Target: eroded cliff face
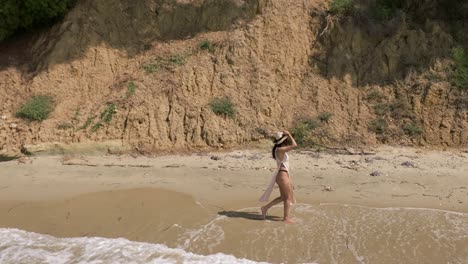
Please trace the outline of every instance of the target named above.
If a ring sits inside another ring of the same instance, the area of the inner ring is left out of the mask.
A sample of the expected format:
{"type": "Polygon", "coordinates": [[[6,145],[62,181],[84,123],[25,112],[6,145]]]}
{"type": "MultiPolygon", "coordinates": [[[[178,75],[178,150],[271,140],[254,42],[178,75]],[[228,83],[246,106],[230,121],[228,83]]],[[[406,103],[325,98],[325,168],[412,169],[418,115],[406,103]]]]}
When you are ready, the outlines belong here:
{"type": "Polygon", "coordinates": [[[5,64],[0,71],[0,112],[5,118],[0,121],[0,149],[17,152],[26,144],[37,144],[45,142],[99,142],[117,140],[141,152],[212,147],[227,147],[262,139],[266,132],[285,128],[292,129],[301,119],[316,116],[322,112],[333,113],[331,119],[313,132],[313,139],[327,144],[370,144],[384,142],[459,146],[467,143],[467,119],[466,94],[452,89],[443,76],[444,56],[452,43],[443,30],[435,25],[428,31],[412,31],[405,27],[398,27],[397,33],[378,43],[367,33],[351,25],[337,23],[323,36],[326,3],[314,0],[296,1],[279,0],[273,1],[246,0],[204,1],[100,1],[81,1],[61,24],[41,36],[31,47],[33,62],[5,64]],[[47,94],[55,97],[56,107],[50,118],[42,122],[24,122],[13,115],[26,99],[36,94],[47,94]],[[383,135],[369,129],[369,123],[376,118],[375,105],[379,103],[368,99],[370,91],[383,93],[385,102],[404,104],[413,115],[400,115],[399,120],[391,112],[385,115],[389,130],[383,135]],[[214,97],[229,97],[238,108],[234,118],[215,115],[209,105],[214,97]],[[402,132],[401,126],[410,121],[423,125],[422,135],[413,138],[402,132]],[[430,67],[422,67],[418,72],[405,69],[405,57],[418,66],[422,59],[430,67]],[[108,124],[100,116],[111,106],[116,110],[108,124]],[[197,47],[204,39],[215,45],[213,52],[197,47]],[[386,77],[397,79],[397,83],[378,81],[386,77]],[[435,71],[440,81],[429,80],[435,71]]]}
{"type": "MultiPolygon", "coordinates": [[[[372,131],[372,122],[385,131],[377,132],[377,140],[383,142],[393,142],[459,146],[467,143],[468,134],[464,131],[467,125],[468,93],[452,85],[452,70],[454,66],[450,59],[456,42],[450,33],[451,26],[437,14],[422,20],[415,16],[411,21],[406,13],[397,13],[391,20],[382,22],[370,19],[361,15],[338,17],[327,16],[323,20],[326,25],[311,57],[311,64],[316,72],[331,79],[339,79],[360,89],[365,104],[372,109],[373,117],[368,126],[372,131]],[[414,132],[421,133],[419,137],[404,137],[414,132]]],[[[427,0],[417,6],[428,11],[436,7],[436,1],[427,0]]]]}

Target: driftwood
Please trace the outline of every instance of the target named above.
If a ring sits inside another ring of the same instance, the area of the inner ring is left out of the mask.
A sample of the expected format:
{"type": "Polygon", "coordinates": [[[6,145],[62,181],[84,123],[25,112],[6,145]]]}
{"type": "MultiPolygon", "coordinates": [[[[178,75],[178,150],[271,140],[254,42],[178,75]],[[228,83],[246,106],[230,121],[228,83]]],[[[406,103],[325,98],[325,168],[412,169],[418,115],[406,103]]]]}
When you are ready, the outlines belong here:
{"type": "MultiPolygon", "coordinates": [[[[353,148],[347,147],[330,147],[323,145],[317,144],[316,146],[320,148],[325,150],[327,152],[332,154],[351,155],[374,155],[377,153],[375,152],[368,151],[361,149],[358,150],[353,148]]],[[[318,152],[319,152],[319,150],[315,151],[318,152]]]]}
{"type": "Polygon", "coordinates": [[[83,162],[64,161],[63,163],[62,161],[62,165],[81,166],[85,166],[96,167],[100,166],[109,167],[127,167],[146,168],[153,167],[152,165],[134,164],[136,165],[130,164],[99,164],[83,162]]]}

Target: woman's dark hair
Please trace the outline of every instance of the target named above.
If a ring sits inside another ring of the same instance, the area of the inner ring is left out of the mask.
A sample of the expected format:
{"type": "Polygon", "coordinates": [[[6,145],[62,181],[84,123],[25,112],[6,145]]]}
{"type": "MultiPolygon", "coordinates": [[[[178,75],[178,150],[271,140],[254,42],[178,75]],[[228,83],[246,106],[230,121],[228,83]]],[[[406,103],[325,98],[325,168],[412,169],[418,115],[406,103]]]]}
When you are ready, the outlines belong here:
{"type": "Polygon", "coordinates": [[[273,159],[276,159],[276,149],[279,147],[286,146],[290,144],[290,139],[288,136],[283,142],[279,144],[275,144],[272,149],[272,155],[273,159]]]}

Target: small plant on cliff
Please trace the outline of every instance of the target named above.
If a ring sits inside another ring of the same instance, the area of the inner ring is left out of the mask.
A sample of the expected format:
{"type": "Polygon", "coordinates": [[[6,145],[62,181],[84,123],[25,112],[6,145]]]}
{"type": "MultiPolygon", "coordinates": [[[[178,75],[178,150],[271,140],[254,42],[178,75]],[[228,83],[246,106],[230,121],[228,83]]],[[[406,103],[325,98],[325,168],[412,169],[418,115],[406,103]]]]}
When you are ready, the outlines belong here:
{"type": "Polygon", "coordinates": [[[399,10],[403,8],[405,1],[406,0],[377,0],[374,7],[373,7],[371,11],[374,17],[375,18],[382,21],[386,21],[389,20],[395,16],[399,10]]]}
{"type": "Polygon", "coordinates": [[[173,55],[169,58],[168,62],[175,65],[181,65],[185,64],[186,58],[186,57],[181,54],[175,54],[177,55],[173,55]]]}
{"type": "Polygon", "coordinates": [[[387,114],[390,110],[390,106],[388,104],[384,103],[380,103],[373,106],[374,113],[379,116],[383,116],[387,114]]]}
{"type": "Polygon", "coordinates": [[[140,67],[143,69],[148,73],[153,73],[157,72],[160,68],[159,64],[153,62],[149,62],[144,64],[140,67]]]}
{"type": "Polygon", "coordinates": [[[332,114],[328,112],[323,112],[318,115],[318,119],[322,122],[328,122],[332,116],[332,114]]]}
{"type": "MultiPolygon", "coordinates": [[[[109,103],[105,109],[101,112],[99,116],[99,120],[91,127],[91,131],[94,132],[96,131],[103,126],[104,126],[104,123],[110,123],[113,117],[116,112],[116,108],[114,103],[109,103]]],[[[92,117],[87,118],[86,122],[78,129],[85,129],[89,127],[93,122],[96,118],[96,116],[92,116],[92,117]]]]}
{"type": "Polygon", "coordinates": [[[92,126],[91,131],[94,132],[98,130],[99,128],[103,126],[102,122],[100,121],[96,123],[92,126]]]}
{"type": "Polygon", "coordinates": [[[415,123],[408,123],[403,126],[403,130],[405,133],[406,134],[412,137],[416,136],[421,135],[423,131],[421,127],[415,123]]]}
{"type": "Polygon", "coordinates": [[[391,116],[395,119],[399,120],[400,119],[406,118],[413,119],[415,118],[415,114],[413,112],[409,103],[401,99],[398,99],[390,105],[391,112],[391,116]]]}
{"type": "Polygon", "coordinates": [[[366,99],[371,102],[374,102],[381,103],[385,97],[383,94],[378,91],[372,91],[367,95],[366,99]]]}
{"type": "Polygon", "coordinates": [[[112,120],[113,116],[116,112],[115,108],[115,104],[113,103],[109,103],[107,107],[102,113],[101,111],[100,119],[106,123],[108,123],[112,120]]]}
{"type": "Polygon", "coordinates": [[[236,112],[235,106],[232,102],[230,98],[226,97],[223,98],[215,98],[211,101],[210,105],[213,112],[218,115],[222,115],[233,118],[236,112]]]}
{"type": "Polygon", "coordinates": [[[84,124],[83,125],[78,128],[80,129],[85,129],[93,122],[96,117],[97,116],[91,116],[93,117],[88,117],[84,124]]]}
{"type": "Polygon", "coordinates": [[[145,63],[141,65],[141,68],[145,70],[148,73],[154,73],[160,70],[164,69],[168,70],[173,68],[177,66],[185,64],[188,55],[184,54],[174,54],[168,57],[156,57],[151,59],[145,63]]]}
{"type": "Polygon", "coordinates": [[[302,146],[306,144],[307,141],[308,143],[308,139],[310,131],[309,127],[305,124],[304,123],[300,123],[294,127],[292,131],[292,134],[296,141],[297,141],[298,145],[302,146]]]}
{"type": "Polygon", "coordinates": [[[124,99],[127,99],[135,94],[136,88],[137,88],[136,84],[132,81],[130,81],[127,85],[127,91],[125,97],[124,95],[124,99]]]}
{"type": "Polygon", "coordinates": [[[349,15],[353,13],[354,11],[354,0],[333,0],[330,4],[329,10],[332,14],[339,15],[349,15]]]}
{"type": "Polygon", "coordinates": [[[380,135],[385,133],[387,129],[388,125],[385,119],[381,118],[377,118],[379,119],[372,120],[368,126],[369,130],[375,133],[380,135]]]}
{"type": "Polygon", "coordinates": [[[455,47],[452,52],[455,63],[455,71],[453,77],[453,84],[461,90],[468,90],[468,56],[465,51],[462,47],[455,47]]]}
{"type": "Polygon", "coordinates": [[[300,122],[293,128],[292,133],[292,134],[299,145],[303,146],[307,146],[315,144],[314,143],[311,138],[311,132],[321,126],[321,119],[317,118],[309,118],[300,122]]]}
{"type": "Polygon", "coordinates": [[[214,44],[211,42],[207,40],[205,40],[201,41],[198,45],[199,49],[204,50],[206,50],[212,53],[214,52],[214,44]]]}
{"type": "Polygon", "coordinates": [[[43,95],[38,96],[34,96],[24,104],[16,114],[17,117],[23,118],[35,121],[39,121],[47,119],[49,115],[54,109],[54,102],[52,97],[43,95]]]}

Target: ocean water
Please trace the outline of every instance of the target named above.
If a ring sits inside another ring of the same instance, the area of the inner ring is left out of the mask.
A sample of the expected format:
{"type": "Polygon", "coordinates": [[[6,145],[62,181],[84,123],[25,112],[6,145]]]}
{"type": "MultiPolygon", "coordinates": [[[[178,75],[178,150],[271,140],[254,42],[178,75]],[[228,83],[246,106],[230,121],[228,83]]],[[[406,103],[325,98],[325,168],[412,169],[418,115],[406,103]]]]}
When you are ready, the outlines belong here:
{"type": "Polygon", "coordinates": [[[220,211],[205,223],[195,228],[173,225],[179,231],[173,241],[168,241],[172,248],[165,245],[137,242],[121,238],[115,239],[93,237],[61,238],[14,229],[0,229],[0,263],[263,263],[393,263],[421,263],[468,264],[468,214],[437,210],[413,208],[373,208],[335,204],[312,205],[306,204],[295,204],[293,213],[298,223],[291,225],[281,223],[282,207],[271,208],[267,221],[258,220],[258,208],[247,208],[231,211],[220,211]]]}
{"type": "Polygon", "coordinates": [[[311,205],[307,204],[295,204],[293,214],[298,222],[293,225],[286,225],[281,222],[282,206],[271,209],[269,221],[256,221],[258,208],[248,208],[234,211],[220,212],[219,216],[199,229],[187,231],[180,241],[180,246],[189,251],[201,253],[222,252],[243,258],[276,263],[390,263],[421,263],[468,264],[468,214],[429,209],[411,208],[374,208],[336,204],[311,205]]]}

